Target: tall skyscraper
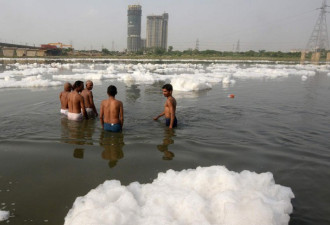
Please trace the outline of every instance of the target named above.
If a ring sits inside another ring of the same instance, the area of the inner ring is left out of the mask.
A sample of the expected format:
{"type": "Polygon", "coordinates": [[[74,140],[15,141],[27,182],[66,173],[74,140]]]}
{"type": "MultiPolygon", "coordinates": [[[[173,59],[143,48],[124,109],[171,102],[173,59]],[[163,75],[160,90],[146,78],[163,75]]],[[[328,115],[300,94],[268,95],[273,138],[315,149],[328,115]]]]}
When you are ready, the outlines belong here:
{"type": "Polygon", "coordinates": [[[168,27],[168,13],[164,13],[163,15],[159,16],[147,16],[147,28],[146,47],[149,48],[162,48],[166,50],[167,48],[168,27]]]}
{"type": "Polygon", "coordinates": [[[136,52],[140,50],[141,48],[141,23],[142,7],[139,5],[129,5],[128,8],[128,15],[127,13],[128,19],[128,30],[127,35],[128,33],[127,42],[127,51],[132,52],[136,52]]]}

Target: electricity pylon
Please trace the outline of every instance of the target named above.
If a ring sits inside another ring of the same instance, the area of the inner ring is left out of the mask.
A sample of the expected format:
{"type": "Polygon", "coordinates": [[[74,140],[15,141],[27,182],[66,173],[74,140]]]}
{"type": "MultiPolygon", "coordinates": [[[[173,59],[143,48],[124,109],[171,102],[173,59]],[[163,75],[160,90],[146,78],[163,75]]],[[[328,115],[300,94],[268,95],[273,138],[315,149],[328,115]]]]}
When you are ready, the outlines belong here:
{"type": "Polygon", "coordinates": [[[199,51],[199,39],[196,40],[195,50],[199,51]]]}
{"type": "Polygon", "coordinates": [[[327,28],[326,15],[327,11],[326,8],[329,7],[327,4],[326,0],[323,0],[323,2],[321,8],[317,8],[321,10],[319,16],[309,40],[305,49],[309,51],[316,52],[321,50],[325,50],[329,49],[328,33],[327,28]]]}
{"type": "Polygon", "coordinates": [[[240,52],[240,40],[238,40],[236,47],[236,52],[240,52]]]}

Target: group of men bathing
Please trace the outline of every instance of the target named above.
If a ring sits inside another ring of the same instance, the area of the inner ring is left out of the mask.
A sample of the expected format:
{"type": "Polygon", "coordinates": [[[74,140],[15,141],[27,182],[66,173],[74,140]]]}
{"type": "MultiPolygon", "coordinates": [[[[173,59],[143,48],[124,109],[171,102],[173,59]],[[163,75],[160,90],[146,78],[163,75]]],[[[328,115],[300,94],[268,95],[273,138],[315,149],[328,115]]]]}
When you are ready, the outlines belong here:
{"type": "MultiPolygon", "coordinates": [[[[61,114],[66,115],[69,120],[80,121],[84,119],[94,118],[99,116],[94,103],[92,90],[93,88],[93,82],[89,80],[86,83],[86,88],[84,88],[84,83],[81,81],[76,81],[72,86],[69,82],[64,84],[64,91],[61,92],[59,96],[61,104],[61,114]]],[[[122,131],[124,120],[123,103],[115,98],[117,93],[117,89],[114,85],[110,85],[107,89],[107,93],[109,97],[101,102],[99,118],[103,129],[107,131],[118,132],[122,131]]],[[[177,120],[175,115],[176,109],[176,99],[172,96],[173,88],[171,84],[165,84],[162,88],[163,95],[167,98],[164,107],[164,111],[152,119],[157,120],[161,117],[165,116],[166,125],[171,129],[177,126],[177,120]]]]}

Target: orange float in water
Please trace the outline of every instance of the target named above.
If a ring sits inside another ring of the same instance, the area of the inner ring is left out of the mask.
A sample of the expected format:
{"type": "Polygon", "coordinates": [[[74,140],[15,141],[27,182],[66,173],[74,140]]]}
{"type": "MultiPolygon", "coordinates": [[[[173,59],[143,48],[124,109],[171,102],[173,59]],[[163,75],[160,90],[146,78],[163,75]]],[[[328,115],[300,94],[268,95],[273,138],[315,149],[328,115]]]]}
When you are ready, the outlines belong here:
{"type": "Polygon", "coordinates": [[[228,97],[231,98],[235,98],[235,95],[233,94],[229,94],[228,97]]]}

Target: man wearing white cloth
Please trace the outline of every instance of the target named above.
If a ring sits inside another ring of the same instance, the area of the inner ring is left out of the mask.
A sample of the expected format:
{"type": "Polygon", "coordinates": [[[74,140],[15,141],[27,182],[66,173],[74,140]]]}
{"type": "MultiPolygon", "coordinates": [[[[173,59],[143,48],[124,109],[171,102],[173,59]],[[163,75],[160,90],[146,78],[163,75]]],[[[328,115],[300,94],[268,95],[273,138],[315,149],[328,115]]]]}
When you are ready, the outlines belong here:
{"type": "Polygon", "coordinates": [[[93,83],[91,80],[87,80],[89,81],[86,81],[86,88],[81,92],[81,96],[84,98],[84,102],[86,109],[87,114],[89,118],[93,118],[97,117],[98,114],[96,108],[94,104],[93,98],[93,94],[91,90],[93,89],[93,83]]]}
{"type": "Polygon", "coordinates": [[[68,96],[68,119],[71,120],[78,121],[82,121],[83,119],[84,116],[86,120],[87,119],[88,119],[87,113],[85,107],[84,100],[80,93],[84,88],[84,83],[81,81],[76,81],[73,86],[73,90],[68,96]]]}
{"type": "Polygon", "coordinates": [[[59,96],[61,104],[61,111],[60,111],[63,115],[67,116],[68,112],[68,96],[70,93],[72,89],[72,85],[70,83],[66,82],[64,85],[64,89],[60,94],[59,96]]]}

